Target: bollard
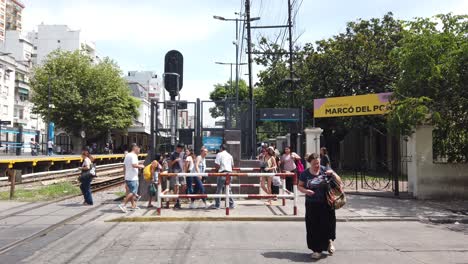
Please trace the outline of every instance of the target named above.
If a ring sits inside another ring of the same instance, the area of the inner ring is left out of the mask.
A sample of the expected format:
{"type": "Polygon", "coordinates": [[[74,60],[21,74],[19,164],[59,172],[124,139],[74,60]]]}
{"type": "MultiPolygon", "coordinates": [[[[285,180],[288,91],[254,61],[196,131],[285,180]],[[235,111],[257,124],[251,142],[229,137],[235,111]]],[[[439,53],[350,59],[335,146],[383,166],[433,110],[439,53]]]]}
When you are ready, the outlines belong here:
{"type": "Polygon", "coordinates": [[[225,199],[226,215],[227,216],[229,216],[229,209],[230,211],[229,202],[229,190],[230,178],[229,174],[226,175],[225,186],[226,197],[225,199]]]}

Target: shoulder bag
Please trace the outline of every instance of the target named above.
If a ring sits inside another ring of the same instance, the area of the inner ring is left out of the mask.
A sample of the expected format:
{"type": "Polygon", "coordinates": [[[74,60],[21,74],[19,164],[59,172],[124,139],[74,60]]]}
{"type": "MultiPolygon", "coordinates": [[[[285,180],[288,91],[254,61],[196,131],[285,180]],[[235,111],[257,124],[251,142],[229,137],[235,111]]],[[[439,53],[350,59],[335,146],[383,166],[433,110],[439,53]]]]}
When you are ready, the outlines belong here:
{"type": "Polygon", "coordinates": [[[347,200],[347,199],[343,190],[343,186],[340,185],[332,179],[329,183],[329,188],[327,194],[327,199],[328,203],[332,208],[336,210],[341,208],[346,204],[347,200]]]}

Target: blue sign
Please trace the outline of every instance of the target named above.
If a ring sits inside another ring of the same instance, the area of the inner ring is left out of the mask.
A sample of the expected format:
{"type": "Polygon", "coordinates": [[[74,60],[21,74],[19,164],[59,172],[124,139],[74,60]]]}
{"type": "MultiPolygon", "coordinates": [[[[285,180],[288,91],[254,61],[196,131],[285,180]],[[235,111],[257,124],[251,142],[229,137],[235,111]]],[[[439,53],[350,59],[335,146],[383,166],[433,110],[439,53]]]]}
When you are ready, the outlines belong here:
{"type": "Polygon", "coordinates": [[[55,133],[54,134],[55,124],[53,122],[49,122],[48,131],[48,138],[53,141],[54,141],[55,133]]]}
{"type": "Polygon", "coordinates": [[[221,137],[203,137],[202,142],[204,147],[205,146],[208,150],[212,151],[219,150],[223,142],[223,138],[221,137]]]}

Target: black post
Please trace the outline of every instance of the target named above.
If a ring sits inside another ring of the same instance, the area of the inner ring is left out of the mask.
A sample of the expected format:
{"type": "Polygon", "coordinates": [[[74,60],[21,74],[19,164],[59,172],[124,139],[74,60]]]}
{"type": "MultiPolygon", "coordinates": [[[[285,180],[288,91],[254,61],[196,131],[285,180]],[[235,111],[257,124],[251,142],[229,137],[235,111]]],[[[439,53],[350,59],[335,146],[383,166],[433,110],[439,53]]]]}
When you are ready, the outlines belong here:
{"type": "MultiPolygon", "coordinates": [[[[238,75],[239,69],[239,40],[238,25],[239,21],[240,20],[236,19],[236,63],[236,107],[236,128],[239,121],[238,119],[239,115],[239,73],[238,75]]],[[[231,71],[232,73],[232,68],[231,71]]]]}
{"type": "Polygon", "coordinates": [[[154,160],[155,158],[156,149],[155,146],[155,123],[154,125],[155,117],[155,105],[154,101],[156,100],[151,99],[150,102],[150,142],[149,155],[151,156],[151,160],[154,160]]]}
{"type": "Polygon", "coordinates": [[[23,132],[23,128],[21,124],[18,129],[18,133],[16,137],[16,155],[19,156],[21,155],[22,145],[23,132]]]}
{"type": "Polygon", "coordinates": [[[399,196],[399,170],[400,158],[399,151],[400,153],[399,142],[399,138],[393,134],[392,139],[392,172],[394,183],[394,194],[395,196],[399,196]]]}
{"type": "MultiPolygon", "coordinates": [[[[295,98],[294,94],[295,90],[295,85],[293,69],[293,50],[292,29],[293,25],[292,24],[292,9],[291,0],[288,0],[288,17],[289,49],[289,59],[290,83],[291,105],[292,108],[295,108],[295,98]]],[[[297,141],[298,137],[297,128],[296,131],[293,131],[290,136],[291,146],[294,151],[297,151],[297,141]]]]}
{"type": "Polygon", "coordinates": [[[50,114],[51,96],[51,83],[50,74],[48,77],[48,109],[47,132],[47,145],[50,140],[50,114]]]}
{"type": "Polygon", "coordinates": [[[0,118],[0,147],[2,147],[2,143],[1,138],[2,140],[1,136],[1,132],[2,126],[1,128],[2,124],[2,120],[0,118]]]}
{"type": "Polygon", "coordinates": [[[246,18],[247,28],[247,38],[248,56],[248,60],[249,82],[249,96],[251,107],[251,131],[250,152],[251,158],[254,159],[255,157],[255,148],[254,144],[256,135],[255,130],[255,118],[254,105],[252,77],[252,53],[251,36],[251,32],[250,9],[250,0],[246,0],[245,3],[246,18]]]}

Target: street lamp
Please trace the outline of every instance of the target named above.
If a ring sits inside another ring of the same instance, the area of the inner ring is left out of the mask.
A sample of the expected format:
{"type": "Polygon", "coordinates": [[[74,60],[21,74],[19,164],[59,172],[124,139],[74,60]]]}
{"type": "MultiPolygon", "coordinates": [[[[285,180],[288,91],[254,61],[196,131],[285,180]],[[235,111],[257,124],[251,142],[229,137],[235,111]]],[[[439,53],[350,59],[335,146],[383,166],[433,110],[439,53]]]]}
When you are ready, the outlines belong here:
{"type": "MultiPolygon", "coordinates": [[[[236,18],[232,19],[214,15],[213,18],[218,20],[225,21],[234,21],[236,25],[236,40],[234,44],[235,44],[236,48],[236,64],[235,62],[236,68],[236,111],[238,115],[238,107],[239,107],[238,103],[239,77],[239,30],[238,30],[240,21],[244,22],[248,20],[247,19],[241,18],[236,18]]],[[[260,20],[260,17],[254,17],[249,19],[249,21],[253,21],[260,20]]],[[[231,65],[231,86],[232,84],[232,63],[231,65]]],[[[234,14],[238,15],[243,16],[243,15],[236,13],[234,14]]],[[[252,87],[249,88],[252,89],[252,87]]],[[[217,63],[220,64],[222,63],[217,63]]],[[[252,110],[253,112],[253,107],[252,110]]]]}
{"type": "MultiPolygon", "coordinates": [[[[232,80],[233,82],[232,75],[232,66],[235,65],[236,65],[236,68],[241,65],[245,65],[248,63],[233,63],[219,62],[215,62],[215,64],[222,65],[230,65],[230,71],[231,71],[230,75],[230,79],[231,91],[232,89],[232,80]]],[[[236,110],[239,106],[239,90],[238,79],[236,79],[236,110]]]]}

